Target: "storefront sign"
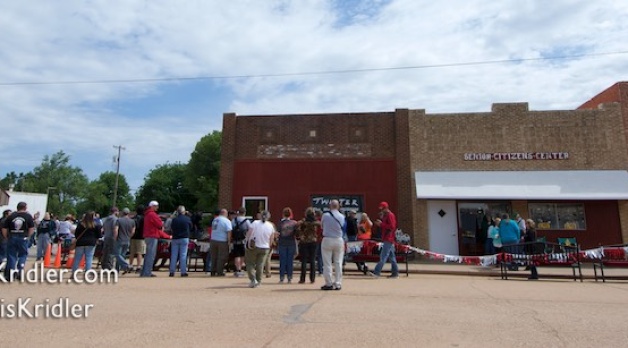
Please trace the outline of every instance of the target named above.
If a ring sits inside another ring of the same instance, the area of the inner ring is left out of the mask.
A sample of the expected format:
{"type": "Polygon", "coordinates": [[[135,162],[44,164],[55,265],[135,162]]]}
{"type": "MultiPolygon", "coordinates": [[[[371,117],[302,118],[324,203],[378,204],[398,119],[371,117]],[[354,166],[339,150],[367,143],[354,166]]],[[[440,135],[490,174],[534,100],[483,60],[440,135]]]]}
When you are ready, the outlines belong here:
{"type": "Polygon", "coordinates": [[[464,161],[508,161],[531,160],[565,160],[569,159],[569,152],[516,152],[512,153],[464,153],[464,161]]]}
{"type": "Polygon", "coordinates": [[[319,210],[325,211],[329,210],[329,204],[333,199],[337,199],[340,203],[341,207],[340,211],[343,212],[350,210],[354,210],[357,212],[363,212],[363,195],[315,195],[311,197],[312,207],[319,210]]]}

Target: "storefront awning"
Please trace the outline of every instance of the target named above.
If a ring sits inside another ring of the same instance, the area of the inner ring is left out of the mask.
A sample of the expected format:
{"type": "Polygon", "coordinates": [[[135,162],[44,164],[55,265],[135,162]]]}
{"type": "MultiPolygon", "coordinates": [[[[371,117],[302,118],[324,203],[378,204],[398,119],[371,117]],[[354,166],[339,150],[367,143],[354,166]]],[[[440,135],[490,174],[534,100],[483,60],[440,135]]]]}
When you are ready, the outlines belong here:
{"type": "Polygon", "coordinates": [[[521,200],[539,199],[556,200],[628,200],[628,171],[618,170],[581,170],[577,171],[465,171],[443,172],[415,172],[417,199],[498,199],[521,200]]]}

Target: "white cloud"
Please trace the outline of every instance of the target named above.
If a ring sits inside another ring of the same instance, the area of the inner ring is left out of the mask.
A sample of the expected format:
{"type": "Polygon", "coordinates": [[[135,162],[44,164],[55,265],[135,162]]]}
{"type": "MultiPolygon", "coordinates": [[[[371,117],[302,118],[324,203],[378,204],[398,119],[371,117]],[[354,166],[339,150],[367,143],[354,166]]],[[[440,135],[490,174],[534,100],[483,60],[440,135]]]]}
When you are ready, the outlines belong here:
{"type": "MultiPolygon", "coordinates": [[[[453,63],[626,51],[625,38],[628,33],[628,8],[617,1],[466,1],[428,2],[411,0],[365,1],[355,8],[342,1],[217,1],[127,1],[115,4],[105,1],[48,3],[3,2],[0,6],[0,65],[0,83],[155,78],[183,76],[249,75],[387,67],[435,65],[453,63]]],[[[165,162],[186,161],[199,137],[221,126],[221,112],[232,111],[242,114],[378,111],[399,108],[425,108],[429,112],[486,111],[494,101],[528,101],[533,109],[574,108],[614,82],[626,79],[625,54],[592,58],[327,75],[214,80],[212,84],[223,88],[228,108],[211,108],[199,116],[183,106],[180,115],[142,107],[142,102],[158,104],[166,83],[73,84],[26,86],[0,86],[0,120],[11,135],[0,137],[2,172],[35,165],[44,155],[64,148],[92,177],[109,168],[114,144],[125,144],[124,161],[131,186],[137,187],[148,169],[165,162]],[[134,109],[121,113],[117,105],[131,101],[134,109]]]]}

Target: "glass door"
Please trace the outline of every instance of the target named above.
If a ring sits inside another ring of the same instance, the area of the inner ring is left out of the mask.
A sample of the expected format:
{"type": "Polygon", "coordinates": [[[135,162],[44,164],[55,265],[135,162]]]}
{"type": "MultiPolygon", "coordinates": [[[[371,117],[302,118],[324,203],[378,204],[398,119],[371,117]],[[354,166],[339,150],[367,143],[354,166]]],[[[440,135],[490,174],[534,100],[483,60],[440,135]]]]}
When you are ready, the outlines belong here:
{"type": "Polygon", "coordinates": [[[510,202],[458,202],[458,209],[459,246],[462,255],[484,255],[484,243],[486,239],[488,225],[494,217],[500,216],[504,213],[511,214],[511,206],[510,202]]]}

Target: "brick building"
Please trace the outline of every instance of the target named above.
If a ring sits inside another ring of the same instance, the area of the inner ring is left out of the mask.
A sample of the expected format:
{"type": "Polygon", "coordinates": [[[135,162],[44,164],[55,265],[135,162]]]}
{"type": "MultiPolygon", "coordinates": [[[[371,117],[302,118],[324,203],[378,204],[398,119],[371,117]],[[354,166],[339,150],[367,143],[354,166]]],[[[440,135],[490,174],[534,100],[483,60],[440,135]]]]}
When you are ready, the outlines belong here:
{"type": "Polygon", "coordinates": [[[219,201],[221,205],[232,209],[245,204],[249,213],[267,207],[277,220],[283,207],[291,206],[297,218],[301,217],[306,207],[322,205],[332,198],[341,198],[349,208],[366,212],[375,218],[379,201],[387,201],[398,217],[400,228],[412,237],[414,245],[449,254],[481,254],[481,219],[486,215],[492,216],[507,213],[530,217],[539,223],[539,235],[554,241],[557,237],[576,237],[584,247],[628,241],[628,115],[626,82],[616,85],[618,99],[606,98],[604,92],[586,104],[590,109],[551,111],[530,111],[526,103],[494,104],[490,113],[429,114],[422,110],[398,109],[392,112],[301,115],[243,116],[224,114],[219,201]]]}

